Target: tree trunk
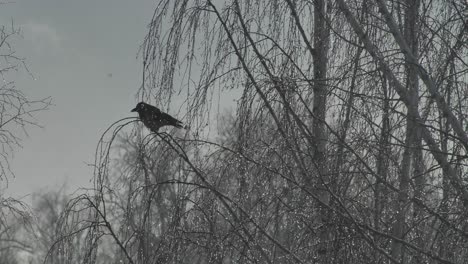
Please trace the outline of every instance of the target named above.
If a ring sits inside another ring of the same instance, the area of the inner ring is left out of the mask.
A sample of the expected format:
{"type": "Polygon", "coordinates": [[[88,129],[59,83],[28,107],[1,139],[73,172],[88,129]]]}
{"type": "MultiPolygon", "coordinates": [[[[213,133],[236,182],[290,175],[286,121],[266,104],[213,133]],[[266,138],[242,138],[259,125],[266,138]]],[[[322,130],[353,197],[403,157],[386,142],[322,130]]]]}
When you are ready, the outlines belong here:
{"type": "MultiPolygon", "coordinates": [[[[400,239],[404,239],[407,212],[409,208],[409,189],[411,168],[414,168],[413,172],[418,174],[415,177],[421,181],[421,174],[422,170],[420,165],[422,156],[420,153],[421,141],[420,129],[417,123],[416,118],[418,114],[419,96],[418,75],[415,67],[408,59],[405,66],[407,79],[406,85],[408,93],[409,101],[408,107],[405,145],[405,149],[402,161],[402,170],[399,181],[399,186],[398,201],[396,211],[396,220],[393,229],[393,236],[400,239]]],[[[408,44],[414,57],[418,59],[418,32],[417,21],[419,5],[419,0],[415,0],[408,4],[405,10],[405,17],[404,34],[405,40],[408,44]]],[[[396,259],[401,259],[402,264],[407,262],[404,256],[404,249],[401,243],[393,240],[392,247],[392,256],[396,259]]],[[[421,191],[417,194],[421,195],[421,191]]]]}
{"type": "MultiPolygon", "coordinates": [[[[329,45],[329,30],[326,24],[326,1],[322,0],[315,1],[314,18],[314,44],[315,54],[313,62],[314,70],[314,78],[315,82],[313,86],[314,97],[313,100],[313,134],[315,139],[314,154],[314,162],[317,169],[318,176],[319,198],[323,204],[329,204],[329,194],[325,187],[329,182],[329,175],[327,171],[326,160],[326,146],[327,138],[325,122],[327,95],[327,65],[329,45]]],[[[320,242],[318,249],[319,263],[327,263],[330,261],[329,254],[327,254],[330,237],[330,231],[328,226],[329,218],[328,212],[321,205],[320,216],[320,220],[321,227],[319,236],[320,242]]]]}
{"type": "Polygon", "coordinates": [[[390,151],[389,139],[390,135],[390,122],[389,118],[390,112],[390,101],[387,94],[389,94],[387,84],[387,80],[384,78],[382,82],[383,94],[383,98],[382,123],[382,127],[380,131],[379,146],[379,150],[376,161],[377,173],[380,177],[376,179],[376,184],[374,194],[374,207],[375,211],[374,218],[374,228],[379,231],[381,230],[380,223],[383,219],[384,204],[385,204],[383,199],[387,196],[384,193],[384,181],[386,181],[388,173],[389,164],[388,160],[390,151]]]}

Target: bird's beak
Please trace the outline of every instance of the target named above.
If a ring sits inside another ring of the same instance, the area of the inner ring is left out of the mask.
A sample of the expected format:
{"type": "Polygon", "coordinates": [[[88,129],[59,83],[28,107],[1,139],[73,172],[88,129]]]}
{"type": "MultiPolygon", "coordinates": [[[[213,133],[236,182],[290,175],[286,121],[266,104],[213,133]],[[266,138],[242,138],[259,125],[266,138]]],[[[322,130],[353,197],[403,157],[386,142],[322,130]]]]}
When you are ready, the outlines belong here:
{"type": "Polygon", "coordinates": [[[135,108],[130,111],[132,112],[137,112],[137,108],[135,108]]]}

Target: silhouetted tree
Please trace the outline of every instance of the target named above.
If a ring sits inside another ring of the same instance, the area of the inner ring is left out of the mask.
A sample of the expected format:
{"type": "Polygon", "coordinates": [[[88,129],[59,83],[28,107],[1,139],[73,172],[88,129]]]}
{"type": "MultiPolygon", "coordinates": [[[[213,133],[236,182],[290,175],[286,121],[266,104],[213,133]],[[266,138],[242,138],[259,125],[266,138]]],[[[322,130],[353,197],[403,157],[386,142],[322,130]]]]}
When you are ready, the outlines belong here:
{"type": "MultiPolygon", "coordinates": [[[[2,81],[0,85],[0,180],[4,183],[8,183],[8,178],[15,174],[10,166],[10,162],[15,149],[21,146],[21,140],[23,136],[27,135],[27,128],[31,126],[39,126],[35,117],[36,112],[46,110],[50,104],[50,98],[35,100],[30,99],[23,93],[21,88],[16,87],[13,75],[16,71],[24,70],[29,72],[26,67],[25,60],[17,55],[12,42],[19,37],[19,29],[12,23],[9,25],[0,25],[0,77],[2,81]]],[[[31,220],[31,216],[28,208],[25,203],[10,197],[5,197],[3,192],[7,185],[0,187],[0,263],[23,263],[20,257],[21,253],[27,252],[31,252],[31,244],[23,239],[24,231],[24,227],[29,225],[31,220]]]]}

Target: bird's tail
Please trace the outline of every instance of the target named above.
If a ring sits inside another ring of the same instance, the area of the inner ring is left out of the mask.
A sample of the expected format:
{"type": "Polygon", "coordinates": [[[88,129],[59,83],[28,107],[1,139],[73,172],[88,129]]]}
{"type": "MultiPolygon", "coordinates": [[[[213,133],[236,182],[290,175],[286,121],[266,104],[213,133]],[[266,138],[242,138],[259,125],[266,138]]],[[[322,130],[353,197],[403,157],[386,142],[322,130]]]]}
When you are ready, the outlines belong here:
{"type": "Polygon", "coordinates": [[[185,125],[180,121],[178,121],[174,126],[178,128],[179,128],[187,130],[189,129],[189,126],[187,125],[183,126],[185,125]]]}

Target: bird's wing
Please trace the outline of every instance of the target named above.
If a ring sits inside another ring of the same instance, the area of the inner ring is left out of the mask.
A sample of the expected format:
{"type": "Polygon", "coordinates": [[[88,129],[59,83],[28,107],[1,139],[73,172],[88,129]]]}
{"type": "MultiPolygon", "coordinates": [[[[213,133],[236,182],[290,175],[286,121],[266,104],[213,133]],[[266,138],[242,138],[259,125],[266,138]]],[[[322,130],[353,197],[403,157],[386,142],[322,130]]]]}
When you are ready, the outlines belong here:
{"type": "Polygon", "coordinates": [[[168,123],[168,125],[176,126],[177,127],[182,127],[182,122],[178,120],[170,115],[166,113],[161,113],[161,114],[160,118],[168,123]]]}
{"type": "Polygon", "coordinates": [[[147,107],[149,112],[150,112],[154,115],[155,114],[159,114],[161,113],[160,109],[152,105],[146,104],[145,108],[146,107],[147,107]]]}

